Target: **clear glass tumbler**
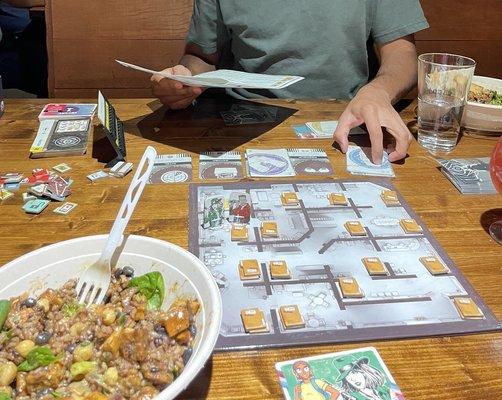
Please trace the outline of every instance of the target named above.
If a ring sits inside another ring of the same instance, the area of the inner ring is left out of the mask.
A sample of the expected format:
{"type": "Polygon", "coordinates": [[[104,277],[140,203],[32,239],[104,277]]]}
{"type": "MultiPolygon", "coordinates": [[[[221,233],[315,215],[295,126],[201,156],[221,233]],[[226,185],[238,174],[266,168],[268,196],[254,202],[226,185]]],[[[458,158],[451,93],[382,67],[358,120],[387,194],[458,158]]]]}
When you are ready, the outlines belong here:
{"type": "Polygon", "coordinates": [[[442,53],[428,53],[418,56],[418,143],[434,154],[444,154],[453,150],[457,143],[459,134],[462,115],[473,76],[476,63],[473,59],[457,55],[442,53]]]}

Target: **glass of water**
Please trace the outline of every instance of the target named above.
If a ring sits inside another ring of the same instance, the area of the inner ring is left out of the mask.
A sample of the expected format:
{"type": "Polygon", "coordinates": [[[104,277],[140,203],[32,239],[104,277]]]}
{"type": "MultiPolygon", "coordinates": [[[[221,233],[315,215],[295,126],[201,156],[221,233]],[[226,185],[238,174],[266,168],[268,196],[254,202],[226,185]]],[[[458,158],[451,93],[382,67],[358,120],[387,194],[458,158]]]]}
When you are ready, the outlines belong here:
{"type": "Polygon", "coordinates": [[[473,59],[457,55],[442,53],[430,53],[420,55],[418,59],[418,140],[419,144],[434,154],[444,154],[453,150],[457,143],[460,130],[460,124],[476,63],[473,59]]]}

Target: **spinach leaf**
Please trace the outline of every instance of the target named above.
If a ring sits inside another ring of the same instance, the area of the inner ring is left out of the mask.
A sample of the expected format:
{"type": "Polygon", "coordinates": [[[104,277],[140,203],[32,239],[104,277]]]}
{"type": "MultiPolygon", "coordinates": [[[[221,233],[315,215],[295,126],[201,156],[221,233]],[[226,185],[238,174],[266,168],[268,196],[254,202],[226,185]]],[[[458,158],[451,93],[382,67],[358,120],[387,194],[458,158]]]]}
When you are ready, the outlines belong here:
{"type": "Polygon", "coordinates": [[[165,293],[165,287],[163,278],[161,273],[157,272],[151,272],[132,279],[129,284],[129,287],[137,287],[140,294],[144,295],[147,299],[148,308],[153,309],[160,309],[164,299],[165,293]]]}
{"type": "Polygon", "coordinates": [[[0,330],[2,329],[5,322],[9,313],[11,306],[11,304],[9,300],[0,300],[0,330]]]}
{"type": "Polygon", "coordinates": [[[75,302],[70,302],[72,303],[66,303],[62,306],[61,310],[66,317],[70,318],[74,316],[83,306],[75,302]]]}
{"type": "Polygon", "coordinates": [[[18,366],[18,370],[24,372],[29,372],[37,368],[48,365],[59,359],[58,357],[54,355],[49,347],[44,346],[42,347],[36,347],[31,350],[26,357],[25,361],[24,361],[18,366]]]}

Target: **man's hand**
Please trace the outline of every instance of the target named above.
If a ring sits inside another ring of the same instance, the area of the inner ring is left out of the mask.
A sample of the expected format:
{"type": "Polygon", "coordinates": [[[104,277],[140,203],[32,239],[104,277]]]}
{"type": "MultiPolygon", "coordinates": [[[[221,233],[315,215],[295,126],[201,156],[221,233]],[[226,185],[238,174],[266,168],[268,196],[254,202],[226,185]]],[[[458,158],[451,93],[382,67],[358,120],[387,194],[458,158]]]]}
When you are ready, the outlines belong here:
{"type": "Polygon", "coordinates": [[[376,164],[381,164],[383,153],[383,136],[382,127],[385,127],[390,134],[394,137],[396,141],[395,148],[390,149],[389,160],[392,162],[405,158],[410,144],[413,138],[406,125],[392,106],[390,98],[386,91],[376,87],[372,87],[371,83],[361,89],[348,105],[339,120],[338,126],[334,133],[334,139],[340,146],[341,150],[345,153],[348,148],[348,136],[350,129],[365,123],[370,136],[371,144],[372,161],[376,164]]]}
{"type": "MultiPolygon", "coordinates": [[[[154,95],[159,98],[162,103],[175,110],[185,108],[192,104],[193,100],[199,96],[202,93],[203,89],[199,87],[192,87],[186,86],[179,82],[164,77],[160,75],[153,75],[151,79],[152,83],[152,90],[154,95]]],[[[177,65],[171,68],[168,68],[162,71],[169,74],[178,75],[191,76],[192,74],[189,69],[182,65],[177,65]]]]}

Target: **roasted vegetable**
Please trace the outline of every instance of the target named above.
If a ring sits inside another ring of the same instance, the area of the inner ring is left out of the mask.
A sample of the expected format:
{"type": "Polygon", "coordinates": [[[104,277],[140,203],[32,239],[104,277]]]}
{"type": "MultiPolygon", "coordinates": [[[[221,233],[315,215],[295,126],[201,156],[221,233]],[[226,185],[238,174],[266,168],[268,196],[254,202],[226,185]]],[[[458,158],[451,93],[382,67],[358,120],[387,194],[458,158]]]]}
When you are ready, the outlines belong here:
{"type": "Polygon", "coordinates": [[[70,370],[71,375],[75,378],[75,377],[84,376],[89,373],[92,372],[97,369],[97,362],[85,361],[75,362],[71,367],[70,370]]]}

